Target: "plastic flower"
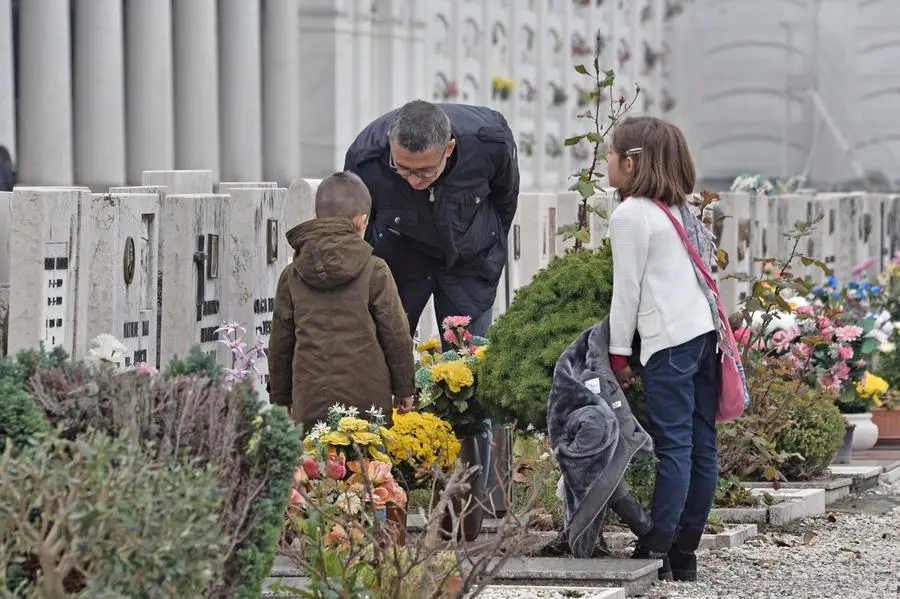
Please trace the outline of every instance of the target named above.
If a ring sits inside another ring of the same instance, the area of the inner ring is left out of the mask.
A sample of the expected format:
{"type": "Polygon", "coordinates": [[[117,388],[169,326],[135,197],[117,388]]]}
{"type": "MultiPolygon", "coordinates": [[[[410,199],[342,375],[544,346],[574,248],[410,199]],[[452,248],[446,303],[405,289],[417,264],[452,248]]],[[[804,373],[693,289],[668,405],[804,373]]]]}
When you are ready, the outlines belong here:
{"type": "Polygon", "coordinates": [[[448,316],[443,320],[442,325],[443,329],[468,327],[471,322],[471,317],[467,316],[448,316]]]}
{"type": "Polygon", "coordinates": [[[342,480],[346,475],[346,460],[344,455],[329,455],[326,461],[325,468],[326,474],[329,479],[336,480],[342,480]]]}
{"type": "Polygon", "coordinates": [[[454,464],[460,448],[460,444],[449,423],[435,415],[427,412],[411,412],[404,414],[394,411],[391,439],[386,439],[386,448],[394,463],[404,463],[414,468],[427,470],[435,467],[448,468],[454,464]]]}
{"type": "Polygon", "coordinates": [[[369,446],[367,451],[372,459],[389,464],[393,463],[389,456],[382,452],[375,446],[369,446]]]}
{"type": "Polygon", "coordinates": [[[91,348],[88,354],[89,360],[100,364],[108,364],[113,365],[119,368],[123,368],[128,350],[118,339],[111,335],[105,333],[97,336],[91,341],[91,348]]]}
{"type": "Polygon", "coordinates": [[[460,392],[462,388],[471,387],[474,383],[474,376],[471,369],[461,360],[449,361],[435,364],[430,367],[432,379],[436,382],[445,382],[450,390],[455,393],[460,392]]]}
{"type": "Polygon", "coordinates": [[[310,480],[317,480],[321,478],[321,473],[318,462],[311,456],[304,455],[301,462],[301,467],[303,471],[310,480]]]}
{"type": "Polygon", "coordinates": [[[853,325],[846,326],[838,327],[833,331],[837,339],[842,342],[852,342],[858,339],[863,335],[863,328],[853,325]]]}
{"type": "Polygon", "coordinates": [[[487,350],[487,346],[477,346],[473,353],[476,359],[479,361],[483,360],[486,354],[487,350]]]}
{"type": "Polygon", "coordinates": [[[302,494],[296,489],[292,489],[290,499],[290,506],[297,508],[301,508],[305,504],[305,500],[302,494]]]}
{"type": "Polygon", "coordinates": [[[416,351],[421,354],[439,349],[441,345],[440,341],[437,338],[433,337],[425,341],[419,343],[416,348],[416,351]]]}
{"type": "Polygon", "coordinates": [[[867,399],[871,398],[876,405],[880,405],[879,397],[887,393],[890,387],[886,380],[867,371],[861,381],[857,382],[856,387],[857,394],[861,397],[867,399]]]}
{"type": "Polygon", "coordinates": [[[350,462],[347,466],[353,474],[348,481],[351,484],[362,484],[366,482],[375,487],[385,484],[389,480],[393,481],[393,476],[391,470],[391,465],[380,461],[371,461],[367,460],[363,462],[357,461],[350,462]]]}
{"type": "Polygon", "coordinates": [[[340,432],[349,433],[367,431],[369,430],[369,423],[365,420],[353,417],[345,416],[340,419],[337,427],[340,432]]]}
{"type": "Polygon", "coordinates": [[[354,443],[360,446],[379,445],[382,441],[380,435],[367,431],[363,431],[359,432],[353,432],[349,434],[354,443]]]}
{"type": "Polygon", "coordinates": [[[339,431],[330,431],[319,436],[319,440],[323,445],[348,446],[352,443],[350,436],[343,432],[339,431]]]}

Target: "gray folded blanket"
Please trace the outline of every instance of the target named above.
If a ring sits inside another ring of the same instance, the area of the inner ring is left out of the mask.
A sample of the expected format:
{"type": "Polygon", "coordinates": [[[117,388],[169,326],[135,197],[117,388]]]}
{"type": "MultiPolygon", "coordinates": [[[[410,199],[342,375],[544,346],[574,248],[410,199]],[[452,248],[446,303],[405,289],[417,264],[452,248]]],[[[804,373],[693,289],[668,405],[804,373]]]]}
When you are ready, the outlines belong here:
{"type": "Polygon", "coordinates": [[[590,556],[602,530],[603,516],[607,504],[629,494],[623,479],[626,468],[636,453],[653,451],[651,438],[634,417],[624,393],[617,381],[609,363],[609,326],[606,320],[584,332],[566,349],[557,361],[548,403],[547,420],[551,446],[562,473],[564,502],[565,524],[570,550],[575,557],[590,556]]]}

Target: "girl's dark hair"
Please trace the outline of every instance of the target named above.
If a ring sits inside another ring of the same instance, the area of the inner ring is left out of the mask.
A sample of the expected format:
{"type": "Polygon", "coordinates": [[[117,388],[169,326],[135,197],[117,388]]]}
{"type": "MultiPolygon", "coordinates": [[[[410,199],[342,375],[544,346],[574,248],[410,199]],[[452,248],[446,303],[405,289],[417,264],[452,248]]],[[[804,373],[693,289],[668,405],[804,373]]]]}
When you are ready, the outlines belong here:
{"type": "Polygon", "coordinates": [[[682,205],[693,191],[696,181],[696,170],[684,136],[676,126],[655,117],[628,117],[616,126],[611,141],[611,148],[620,158],[631,157],[634,166],[630,178],[617,190],[622,198],[641,196],[660,200],[669,206],[682,205]]]}

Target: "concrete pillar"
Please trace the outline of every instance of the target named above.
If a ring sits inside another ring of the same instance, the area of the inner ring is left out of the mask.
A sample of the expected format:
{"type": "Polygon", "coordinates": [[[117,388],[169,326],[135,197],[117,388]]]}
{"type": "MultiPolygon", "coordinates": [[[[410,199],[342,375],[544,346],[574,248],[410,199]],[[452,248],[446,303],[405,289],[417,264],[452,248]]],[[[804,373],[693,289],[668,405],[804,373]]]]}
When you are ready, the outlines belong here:
{"type": "Polygon", "coordinates": [[[217,36],[217,0],[174,0],[173,25],[173,38],[175,117],[175,149],[176,169],[211,169],[217,179],[220,167],[217,36]]]}
{"type": "Polygon", "coordinates": [[[130,185],[140,184],[144,170],[171,170],[175,168],[172,26],[171,0],[126,0],[126,58],[127,180],[130,185]]]}
{"type": "Polygon", "coordinates": [[[75,180],[78,184],[91,187],[98,192],[125,183],[125,101],[122,0],[75,0],[74,102],[75,166],[75,180]]]}
{"type": "Polygon", "coordinates": [[[73,181],[73,152],[70,12],[68,0],[30,0],[19,4],[19,57],[18,148],[19,184],[71,185],[73,181]]]}
{"type": "Polygon", "coordinates": [[[220,114],[221,178],[228,181],[259,181],[262,177],[262,121],[260,0],[221,0],[219,18],[220,114]]]}
{"type": "Polygon", "coordinates": [[[15,99],[13,48],[12,11],[11,0],[0,0],[0,145],[6,146],[15,161],[16,152],[15,99]]]}
{"type": "Polygon", "coordinates": [[[295,178],[301,175],[301,129],[300,112],[302,88],[299,47],[300,39],[299,20],[300,0],[266,0],[263,5],[262,89],[264,106],[263,117],[263,172],[265,180],[273,180],[282,185],[287,185],[295,178]]]}

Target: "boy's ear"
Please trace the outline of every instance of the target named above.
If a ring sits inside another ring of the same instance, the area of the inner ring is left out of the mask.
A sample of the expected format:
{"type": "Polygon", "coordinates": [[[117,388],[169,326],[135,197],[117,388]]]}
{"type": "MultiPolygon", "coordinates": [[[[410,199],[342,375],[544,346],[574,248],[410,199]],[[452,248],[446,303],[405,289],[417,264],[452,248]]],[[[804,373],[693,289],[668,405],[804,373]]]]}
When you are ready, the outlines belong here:
{"type": "Polygon", "coordinates": [[[356,229],[360,234],[364,233],[367,226],[368,220],[368,214],[361,214],[356,216],[352,219],[356,229]]]}

